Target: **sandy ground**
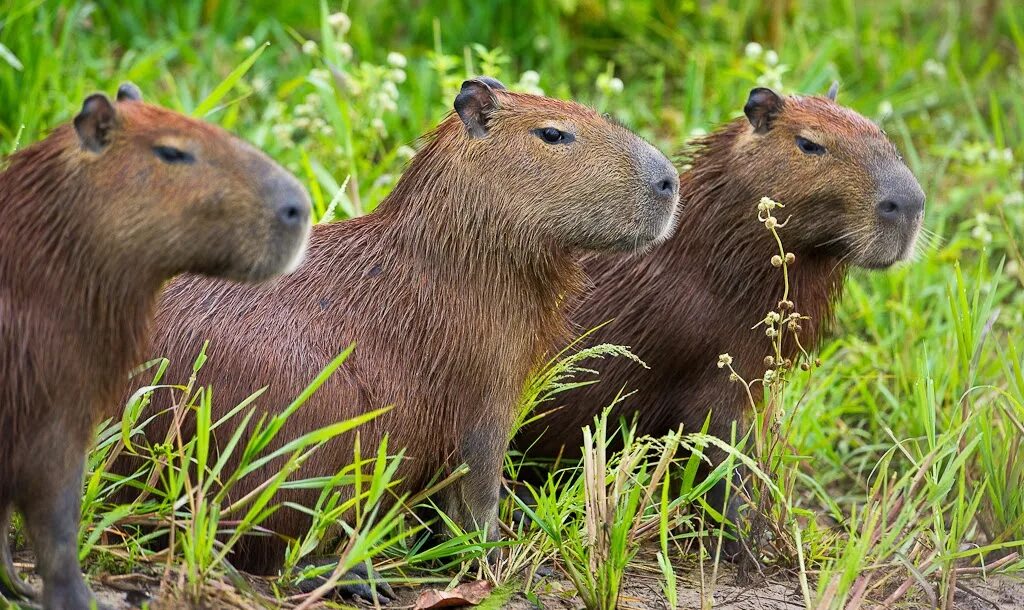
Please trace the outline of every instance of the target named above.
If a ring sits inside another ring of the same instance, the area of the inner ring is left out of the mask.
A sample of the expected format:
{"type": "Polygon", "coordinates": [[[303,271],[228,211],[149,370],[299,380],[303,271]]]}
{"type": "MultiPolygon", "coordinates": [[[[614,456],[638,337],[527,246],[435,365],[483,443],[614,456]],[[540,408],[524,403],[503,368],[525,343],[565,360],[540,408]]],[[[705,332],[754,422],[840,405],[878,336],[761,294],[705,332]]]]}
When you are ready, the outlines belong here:
{"type": "MultiPolygon", "coordinates": [[[[735,570],[725,565],[718,576],[717,585],[707,594],[713,608],[725,610],[793,610],[804,607],[798,584],[795,579],[772,578],[745,585],[738,584],[735,570]]],[[[152,575],[103,576],[90,582],[97,599],[111,610],[125,610],[139,608],[148,601],[154,610],[185,607],[180,601],[161,597],[155,589],[160,581],[152,575]]],[[[955,599],[955,609],[980,610],[1024,609],[1024,577],[997,576],[987,579],[973,578],[962,582],[955,599]]],[[[656,564],[652,562],[650,570],[632,570],[625,579],[619,606],[622,610],[669,609],[662,591],[656,564]]],[[[539,580],[537,589],[542,609],[573,610],[585,607],[568,582],[558,577],[549,576],[539,580]]],[[[692,565],[680,565],[678,571],[678,608],[701,610],[701,571],[692,565]]],[[[202,608],[252,608],[251,601],[237,595],[229,587],[225,587],[202,608]]],[[[412,609],[419,592],[415,588],[398,589],[399,598],[386,607],[395,610],[412,609]]],[[[503,607],[513,610],[531,610],[538,607],[521,594],[515,594],[503,607]]],[[[933,608],[925,595],[918,594],[916,598],[904,599],[897,608],[933,608]]],[[[17,558],[19,564],[31,561],[31,557],[21,554],[17,558]]],[[[29,583],[38,587],[40,583],[36,577],[29,577],[29,583]]],[[[254,579],[248,584],[261,589],[259,579],[254,579]]],[[[22,608],[37,608],[32,604],[21,604],[22,608]]],[[[710,580],[709,566],[704,581],[710,580]]],[[[356,607],[373,607],[355,602],[356,607]]]]}

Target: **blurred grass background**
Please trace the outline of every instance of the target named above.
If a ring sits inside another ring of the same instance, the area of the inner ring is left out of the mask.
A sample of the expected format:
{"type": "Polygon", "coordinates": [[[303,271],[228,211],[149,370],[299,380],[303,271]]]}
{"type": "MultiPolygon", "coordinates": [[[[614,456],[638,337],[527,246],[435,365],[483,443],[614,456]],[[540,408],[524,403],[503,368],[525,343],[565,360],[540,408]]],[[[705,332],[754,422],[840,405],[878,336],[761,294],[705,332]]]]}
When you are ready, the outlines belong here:
{"type": "MultiPolygon", "coordinates": [[[[921,512],[910,535],[873,556],[850,559],[847,568],[909,552],[904,540],[921,536],[954,555],[963,540],[1010,541],[1024,538],[1024,465],[1018,457],[1024,423],[1024,382],[1018,345],[1024,345],[1024,177],[1020,161],[1024,156],[1024,4],[1012,1],[698,0],[527,0],[522,2],[364,1],[317,3],[217,0],[88,2],[69,0],[4,0],[0,16],[0,153],[26,145],[76,113],[84,96],[97,89],[112,94],[122,79],[137,82],[148,100],[190,113],[246,58],[259,53],[252,67],[206,118],[244,135],[307,180],[320,215],[340,218],[369,211],[388,193],[422,135],[448,111],[462,78],[482,73],[498,77],[512,88],[580,99],[616,116],[669,152],[678,151],[687,140],[740,113],[750,87],[771,86],[787,93],[822,94],[833,79],[841,82],[839,101],[878,121],[900,147],[929,197],[925,225],[941,238],[916,262],[885,273],[855,272],[848,281],[834,336],[821,350],[826,365],[812,382],[796,387],[791,441],[811,506],[858,527],[850,512],[866,503],[882,463],[894,474],[913,471],[938,444],[971,439],[971,452],[958,467],[959,488],[938,475],[928,491],[939,515],[921,512]],[[954,494],[959,489],[985,497],[976,515],[954,494]],[[966,530],[946,530],[951,511],[971,516],[966,530]]],[[[821,544],[822,559],[842,564],[842,553],[821,544]]]]}

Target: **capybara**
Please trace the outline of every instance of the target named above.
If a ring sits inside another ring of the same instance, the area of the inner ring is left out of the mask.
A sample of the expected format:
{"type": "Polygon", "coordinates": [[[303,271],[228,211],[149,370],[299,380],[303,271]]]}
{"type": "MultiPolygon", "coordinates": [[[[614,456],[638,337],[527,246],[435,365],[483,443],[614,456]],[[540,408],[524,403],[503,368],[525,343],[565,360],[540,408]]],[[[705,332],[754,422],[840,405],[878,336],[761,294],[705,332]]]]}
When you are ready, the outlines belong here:
{"type": "MultiPolygon", "coordinates": [[[[496,533],[501,468],[519,395],[529,373],[568,336],[569,327],[561,304],[584,287],[584,277],[577,258],[583,251],[643,251],[665,238],[674,224],[678,174],[661,153],[625,128],[576,103],[508,91],[492,78],[466,80],[454,102],[454,110],[426,139],[391,194],[368,216],[314,227],[306,262],[297,272],[269,286],[253,287],[185,275],[170,284],[158,308],[151,354],[169,357],[174,363],[166,379],[185,379],[205,339],[210,341],[199,382],[213,386],[215,419],[264,385],[270,386],[257,402],[257,411],[274,412],[286,406],[324,365],[354,341],[354,353],[283,427],[278,438],[291,439],[324,425],[388,405],[395,409],[359,429],[360,446],[375,448],[387,433],[390,451],[405,450],[397,492],[423,490],[434,476],[467,463],[470,472],[434,498],[458,526],[496,533]]],[[[303,512],[283,507],[263,524],[281,536],[244,538],[231,558],[235,567],[262,574],[274,573],[283,563],[286,540],[306,533],[311,521],[303,512]]],[[[300,477],[331,476],[353,460],[353,433],[332,440],[302,466],[300,477]]],[[[276,461],[238,482],[230,495],[241,498],[277,470],[276,461]]],[[[318,490],[287,490],[277,499],[312,507],[318,490]]],[[[149,425],[146,437],[157,442],[165,438],[168,416],[149,425]]],[[[168,406],[171,392],[158,391],[152,399],[156,410],[168,406]]],[[[226,424],[215,431],[218,440],[230,438],[234,430],[226,424]]]]}
{"type": "MultiPolygon", "coordinates": [[[[790,220],[780,232],[786,250],[796,255],[789,269],[792,301],[811,321],[804,324],[799,341],[810,350],[817,346],[830,321],[849,265],[879,270],[910,256],[922,221],[925,194],[894,146],[874,123],[835,102],[835,85],[826,97],[785,97],[763,87],[751,91],[742,116],[692,144],[686,156],[690,167],[681,174],[680,201],[687,209],[674,236],[646,257],[589,257],[584,264],[595,289],[572,310],[571,318],[583,330],[611,321],[593,335],[593,341],[629,345],[651,369],[646,370],[623,358],[602,362],[599,381],[563,395],[562,406],[521,431],[514,444],[536,457],[579,454],[582,429],[623,390],[636,392],[613,410],[613,417],[636,418],[638,434],[663,435],[683,424],[686,431],[699,431],[710,412],[710,433],[729,441],[735,421],[742,436],[750,409],[746,391],[717,366],[719,354],[732,354],[737,372],[748,380],[762,378],[771,346],[763,327],[751,328],[777,305],[783,294],[783,273],[768,262],[779,251],[773,235],[757,220],[757,204],[764,195],[785,205],[779,220],[790,220]]],[[[722,507],[725,484],[717,486],[709,499],[722,507]]],[[[797,358],[798,347],[791,341],[784,343],[785,358],[797,358]]],[[[737,504],[730,502],[730,517],[735,519],[737,504]]]]}
{"type": "Polygon", "coordinates": [[[300,261],[310,226],[310,204],[304,188],[287,172],[257,150],[216,127],[143,102],[134,84],[121,85],[114,103],[102,94],[89,95],[72,123],[59,126],[48,138],[12,155],[0,178],[0,413],[0,549],[5,596],[35,594],[15,573],[6,536],[12,509],[22,512],[44,584],[42,598],[45,608],[88,608],[91,600],[76,556],[84,457],[97,422],[113,414],[128,370],[141,360],[151,314],[163,283],[178,272],[190,271],[243,280],[263,280],[293,268],[300,261]]]}

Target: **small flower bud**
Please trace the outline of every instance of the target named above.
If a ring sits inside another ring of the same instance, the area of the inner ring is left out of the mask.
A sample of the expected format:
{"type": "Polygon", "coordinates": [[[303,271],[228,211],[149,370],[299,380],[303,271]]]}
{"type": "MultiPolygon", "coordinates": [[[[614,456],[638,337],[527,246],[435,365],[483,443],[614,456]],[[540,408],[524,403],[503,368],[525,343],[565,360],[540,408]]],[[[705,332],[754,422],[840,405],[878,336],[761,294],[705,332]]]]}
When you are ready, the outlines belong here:
{"type": "Polygon", "coordinates": [[[772,266],[777,268],[782,266],[783,262],[783,261],[782,257],[778,255],[774,255],[771,259],[771,264],[772,266]]]}
{"type": "Polygon", "coordinates": [[[774,366],[775,362],[773,357],[769,355],[764,358],[763,362],[764,366],[769,367],[770,367],[774,366]]]}
{"type": "Polygon", "coordinates": [[[740,377],[735,373],[730,373],[729,377],[729,381],[732,382],[736,382],[740,380],[740,377]]]}
{"type": "Polygon", "coordinates": [[[787,264],[792,264],[795,262],[796,258],[794,253],[790,252],[786,254],[785,259],[787,264]]]}
{"type": "Polygon", "coordinates": [[[728,353],[724,353],[719,356],[717,367],[721,369],[732,364],[733,359],[728,353]]]}

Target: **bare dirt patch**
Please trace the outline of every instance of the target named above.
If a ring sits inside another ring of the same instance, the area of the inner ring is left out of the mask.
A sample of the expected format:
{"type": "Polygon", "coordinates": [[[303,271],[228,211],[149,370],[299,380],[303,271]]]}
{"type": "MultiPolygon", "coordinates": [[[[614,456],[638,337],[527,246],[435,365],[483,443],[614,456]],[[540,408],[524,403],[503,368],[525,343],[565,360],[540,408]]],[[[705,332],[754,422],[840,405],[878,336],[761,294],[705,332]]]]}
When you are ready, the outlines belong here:
{"type": "MultiPolygon", "coordinates": [[[[711,565],[706,565],[703,571],[688,559],[677,566],[678,588],[678,608],[688,610],[697,610],[707,607],[724,610],[793,610],[805,607],[797,579],[783,574],[775,574],[748,584],[739,583],[735,569],[729,564],[720,564],[715,585],[711,584],[711,565]],[[711,602],[706,606],[702,604],[702,599],[711,602]]],[[[161,590],[159,575],[139,573],[119,576],[107,575],[90,578],[89,583],[99,602],[109,610],[133,610],[145,606],[157,610],[189,607],[186,601],[168,591],[161,590]]],[[[1024,577],[999,575],[985,579],[975,578],[960,581],[954,603],[956,610],[1024,610],[1024,577]]],[[[496,599],[483,602],[486,608],[502,607],[511,610],[577,610],[585,607],[569,582],[557,573],[539,579],[536,589],[539,606],[521,593],[513,593],[505,602],[494,605],[503,595],[499,591],[495,593],[496,599]]],[[[629,572],[624,580],[619,606],[623,610],[669,609],[655,562],[644,561],[629,572]]],[[[273,608],[274,604],[266,596],[261,600],[243,593],[226,583],[209,583],[205,590],[207,595],[201,607],[205,609],[222,609],[273,608]]],[[[397,586],[398,598],[384,608],[395,610],[407,610],[413,607],[422,589],[397,586]]],[[[927,593],[917,590],[899,603],[898,608],[911,609],[935,607],[927,593]]],[[[244,586],[253,591],[268,591],[263,579],[247,577],[244,586]]],[[[22,553],[16,558],[19,568],[30,567],[32,556],[22,553]]],[[[41,581],[33,574],[25,579],[35,587],[41,586],[41,581]]],[[[365,608],[374,606],[356,599],[350,605],[365,608]]],[[[868,608],[878,608],[880,600],[869,600],[868,608]]],[[[39,608],[35,604],[21,603],[14,607],[39,608]]],[[[338,607],[336,601],[330,605],[322,604],[318,608],[338,607]]]]}

